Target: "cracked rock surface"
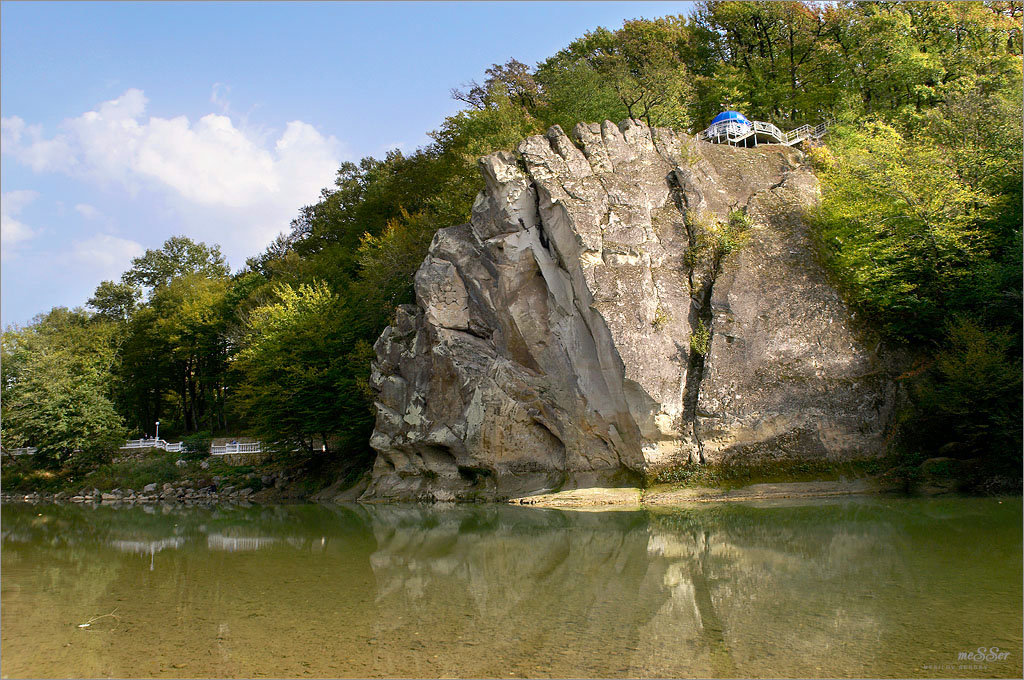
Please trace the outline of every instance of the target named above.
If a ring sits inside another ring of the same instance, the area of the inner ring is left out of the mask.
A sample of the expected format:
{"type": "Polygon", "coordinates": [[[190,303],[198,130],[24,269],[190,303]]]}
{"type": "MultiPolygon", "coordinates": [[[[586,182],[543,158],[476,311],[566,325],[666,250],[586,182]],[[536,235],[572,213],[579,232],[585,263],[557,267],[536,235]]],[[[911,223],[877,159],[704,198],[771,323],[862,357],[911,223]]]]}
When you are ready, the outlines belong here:
{"type": "Polygon", "coordinates": [[[370,444],[379,452],[365,499],[495,499],[563,488],[636,483],[638,473],[664,465],[766,458],[854,458],[881,454],[892,396],[877,359],[852,333],[849,313],[814,258],[803,215],[818,199],[818,184],[797,150],[778,146],[738,149],[698,142],[685,134],[632,122],[606,123],[576,126],[571,139],[557,126],[520,144],[515,154],[500,152],[480,159],[486,186],[474,203],[471,223],[439,230],[415,278],[416,305],[404,305],[376,343],[370,384],[376,393],[377,422],[370,444]],[[745,213],[750,224],[740,247],[724,253],[707,245],[735,210],[745,213]],[[691,335],[700,325],[711,330],[705,357],[691,349],[691,335]]]}

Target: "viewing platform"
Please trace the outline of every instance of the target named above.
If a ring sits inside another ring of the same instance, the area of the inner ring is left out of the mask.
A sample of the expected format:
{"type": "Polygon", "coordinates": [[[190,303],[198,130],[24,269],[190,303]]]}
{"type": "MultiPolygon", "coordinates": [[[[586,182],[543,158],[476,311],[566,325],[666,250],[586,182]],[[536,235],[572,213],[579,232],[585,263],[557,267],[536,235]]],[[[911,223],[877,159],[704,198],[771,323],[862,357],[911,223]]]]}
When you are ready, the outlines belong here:
{"type": "Polygon", "coordinates": [[[794,146],[807,140],[817,141],[827,133],[827,126],[823,123],[816,126],[802,125],[788,132],[783,131],[773,124],[760,121],[750,121],[739,112],[727,111],[716,116],[711,125],[699,134],[699,139],[713,143],[747,147],[755,147],[761,144],[778,144],[788,146],[794,146]]]}

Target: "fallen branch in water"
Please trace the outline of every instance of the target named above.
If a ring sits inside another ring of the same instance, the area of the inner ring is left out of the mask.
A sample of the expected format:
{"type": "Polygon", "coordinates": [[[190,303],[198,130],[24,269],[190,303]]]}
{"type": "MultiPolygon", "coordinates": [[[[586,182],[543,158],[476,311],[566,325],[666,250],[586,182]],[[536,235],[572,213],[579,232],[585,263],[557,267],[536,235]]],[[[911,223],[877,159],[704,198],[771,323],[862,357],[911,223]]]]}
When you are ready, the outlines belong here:
{"type": "Polygon", "coordinates": [[[111,613],[93,617],[86,622],[78,625],[77,628],[86,628],[90,627],[92,623],[96,621],[104,618],[111,617],[115,619],[120,624],[120,618],[116,615],[117,607],[111,613]]]}

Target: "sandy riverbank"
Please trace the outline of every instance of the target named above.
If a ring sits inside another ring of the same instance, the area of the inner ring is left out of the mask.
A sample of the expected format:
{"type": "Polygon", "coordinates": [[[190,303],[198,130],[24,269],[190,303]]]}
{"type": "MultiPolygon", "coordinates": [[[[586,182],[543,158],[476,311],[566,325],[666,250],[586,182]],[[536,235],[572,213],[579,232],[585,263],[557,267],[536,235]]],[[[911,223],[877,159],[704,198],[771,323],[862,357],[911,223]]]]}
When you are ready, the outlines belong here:
{"type": "Polygon", "coordinates": [[[637,488],[593,488],[566,490],[561,492],[510,499],[511,504],[556,508],[633,509],[638,507],[672,505],[696,502],[721,502],[795,498],[805,498],[882,493],[886,491],[877,481],[865,479],[854,480],[772,483],[764,483],[729,489],[706,487],[677,487],[670,485],[661,485],[644,490],[637,488]]]}

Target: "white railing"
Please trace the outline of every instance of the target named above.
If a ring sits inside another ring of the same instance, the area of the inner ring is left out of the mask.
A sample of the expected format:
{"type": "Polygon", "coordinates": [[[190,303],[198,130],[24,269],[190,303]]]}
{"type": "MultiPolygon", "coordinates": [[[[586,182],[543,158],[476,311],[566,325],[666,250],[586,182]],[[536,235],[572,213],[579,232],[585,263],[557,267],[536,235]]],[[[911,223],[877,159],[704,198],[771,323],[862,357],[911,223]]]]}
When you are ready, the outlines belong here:
{"type": "Polygon", "coordinates": [[[220,446],[211,446],[210,455],[224,455],[242,453],[262,453],[261,441],[247,443],[230,443],[220,446]]]}
{"type": "Polygon", "coordinates": [[[752,134],[753,130],[752,125],[745,123],[740,123],[733,121],[725,121],[711,126],[701,133],[701,137],[708,140],[713,139],[718,139],[725,137],[731,142],[740,140],[752,134]]]}
{"type": "Polygon", "coordinates": [[[719,143],[725,142],[731,144],[740,142],[752,136],[769,137],[769,143],[775,143],[792,146],[807,139],[820,139],[827,131],[827,126],[823,123],[816,126],[802,125],[787,133],[770,123],[759,121],[744,123],[733,121],[724,121],[710,126],[700,133],[699,137],[704,140],[719,143]]]}
{"type": "Polygon", "coordinates": [[[778,139],[787,139],[786,133],[782,132],[778,127],[773,124],[760,121],[754,121],[753,124],[754,131],[769,135],[778,139]]]}
{"type": "MultiPolygon", "coordinates": [[[[170,443],[164,440],[154,439],[137,439],[128,441],[122,446],[118,448],[122,450],[145,449],[159,449],[169,452],[180,452],[184,450],[183,442],[170,443]]],[[[242,443],[234,442],[219,446],[211,444],[210,455],[224,455],[242,453],[262,453],[262,443],[258,441],[242,443]]],[[[12,456],[33,455],[38,451],[36,447],[22,447],[6,450],[12,456]]]]}
{"type": "MultiPolygon", "coordinates": [[[[225,456],[229,454],[263,454],[263,442],[249,441],[241,443],[236,440],[222,445],[210,445],[210,456],[225,456]]],[[[159,449],[175,454],[184,450],[184,442],[178,441],[173,443],[159,439],[132,439],[124,444],[120,449],[159,449]]],[[[31,453],[37,453],[34,448],[31,453]]]]}
{"type": "Polygon", "coordinates": [[[154,439],[139,439],[135,440],[130,440],[119,449],[142,449],[155,448],[164,450],[170,452],[179,452],[183,450],[183,442],[170,443],[164,440],[154,439]]]}
{"type": "Polygon", "coordinates": [[[792,145],[808,139],[818,139],[826,133],[827,128],[824,123],[813,127],[806,125],[801,126],[789,132],[787,136],[787,144],[792,145]]]}
{"type": "Polygon", "coordinates": [[[156,442],[161,440],[141,439],[131,440],[125,442],[127,443],[119,448],[123,449],[133,449],[152,448],[156,447],[156,442]]]}

